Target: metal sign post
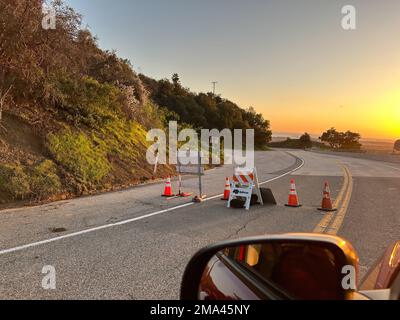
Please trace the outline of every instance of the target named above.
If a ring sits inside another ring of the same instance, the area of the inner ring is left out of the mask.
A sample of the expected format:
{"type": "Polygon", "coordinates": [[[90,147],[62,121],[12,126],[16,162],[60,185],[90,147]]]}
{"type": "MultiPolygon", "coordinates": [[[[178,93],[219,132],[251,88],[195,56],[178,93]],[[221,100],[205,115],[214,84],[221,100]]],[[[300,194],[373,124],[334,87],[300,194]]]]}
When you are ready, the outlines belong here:
{"type": "Polygon", "coordinates": [[[179,174],[179,195],[177,196],[186,197],[192,195],[192,193],[186,193],[182,192],[182,174],[198,176],[199,178],[199,194],[193,200],[196,202],[200,202],[206,197],[203,194],[203,188],[202,177],[205,173],[204,167],[203,169],[202,164],[203,153],[200,151],[178,151],[178,166],[177,170],[179,174]],[[182,159],[181,158],[185,159],[184,165],[182,159]]]}
{"type": "Polygon", "coordinates": [[[157,143],[157,151],[155,161],[153,173],[153,177],[154,176],[156,175],[158,166],[160,152],[159,154],[159,143],[157,143]]]}
{"type": "Polygon", "coordinates": [[[199,184],[199,195],[202,199],[203,192],[202,191],[202,174],[201,170],[202,168],[201,161],[202,157],[201,159],[201,153],[202,152],[198,151],[198,168],[199,184]]]}
{"type": "Polygon", "coordinates": [[[199,147],[198,154],[198,165],[197,169],[198,169],[197,173],[199,178],[199,195],[198,195],[192,200],[195,202],[199,203],[203,201],[206,197],[205,193],[204,195],[203,192],[202,181],[202,177],[204,174],[204,169],[202,166],[202,159],[203,155],[200,148],[199,147]]]}
{"type": "MultiPolygon", "coordinates": [[[[179,192],[177,196],[180,197],[188,197],[192,195],[194,193],[183,192],[182,172],[183,173],[187,173],[183,171],[185,171],[185,167],[181,165],[180,158],[181,153],[178,153],[177,161],[178,163],[178,184],[179,192]]],[[[183,155],[186,156],[186,155],[187,154],[183,155]]]]}
{"type": "MultiPolygon", "coordinates": [[[[180,188],[181,190],[182,184],[181,175],[184,174],[198,176],[199,180],[198,179],[199,189],[199,194],[192,200],[195,202],[199,202],[203,201],[206,196],[203,193],[203,187],[202,176],[206,173],[202,165],[203,152],[199,151],[178,151],[178,170],[180,178],[180,188]],[[185,164],[183,164],[180,158],[185,158],[185,164]]],[[[182,193],[180,190],[180,194],[184,194],[186,197],[189,194],[182,193]]]]}
{"type": "Polygon", "coordinates": [[[202,176],[205,173],[204,168],[201,167],[200,169],[196,166],[182,166],[181,164],[179,171],[180,169],[180,173],[184,174],[193,175],[199,175],[199,169],[202,176]]]}

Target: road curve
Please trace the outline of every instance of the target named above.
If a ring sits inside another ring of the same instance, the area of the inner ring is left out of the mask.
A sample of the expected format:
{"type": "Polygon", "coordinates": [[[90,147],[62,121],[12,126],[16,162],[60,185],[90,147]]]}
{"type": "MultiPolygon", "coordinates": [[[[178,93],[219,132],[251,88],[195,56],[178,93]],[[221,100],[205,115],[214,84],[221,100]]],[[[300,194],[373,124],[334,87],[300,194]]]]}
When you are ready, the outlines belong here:
{"type": "MultiPolygon", "coordinates": [[[[184,267],[194,252],[203,246],[221,240],[259,234],[289,232],[313,232],[327,216],[317,210],[322,198],[323,183],[328,180],[331,186],[332,194],[341,210],[329,219],[329,225],[323,232],[330,230],[350,240],[360,253],[362,273],[368,268],[390,242],[399,237],[400,224],[396,199],[400,186],[400,166],[381,162],[311,153],[302,151],[257,152],[256,165],[262,182],[280,177],[266,184],[273,189],[279,206],[254,207],[248,212],[226,208],[225,203],[218,198],[198,205],[186,205],[187,199],[166,200],[161,198],[162,185],[156,184],[113,193],[61,202],[34,208],[24,208],[0,213],[0,276],[0,298],[7,299],[17,298],[26,299],[38,298],[55,299],[176,299],[184,267]],[[42,276],[41,272],[44,264],[56,267],[57,289],[53,291],[43,290],[41,286],[42,276]],[[296,179],[298,191],[303,207],[299,209],[287,208],[283,205],[287,199],[290,178],[296,179]],[[3,251],[24,245],[71,234],[77,235],[14,251],[3,251]],[[66,228],[66,233],[58,234],[50,233],[50,228],[66,228]],[[303,165],[296,157],[304,160],[304,165],[289,176],[281,176],[303,165]],[[179,204],[184,207],[168,211],[179,204]],[[81,232],[89,229],[93,230],[87,233],[81,232]],[[162,213],[151,216],[155,212],[162,213]],[[113,227],[101,228],[108,225],[113,227]]],[[[224,178],[232,174],[232,167],[226,166],[206,173],[205,182],[207,195],[219,195],[223,190],[224,178]]],[[[195,191],[195,178],[185,180],[186,189],[195,191]]]]}

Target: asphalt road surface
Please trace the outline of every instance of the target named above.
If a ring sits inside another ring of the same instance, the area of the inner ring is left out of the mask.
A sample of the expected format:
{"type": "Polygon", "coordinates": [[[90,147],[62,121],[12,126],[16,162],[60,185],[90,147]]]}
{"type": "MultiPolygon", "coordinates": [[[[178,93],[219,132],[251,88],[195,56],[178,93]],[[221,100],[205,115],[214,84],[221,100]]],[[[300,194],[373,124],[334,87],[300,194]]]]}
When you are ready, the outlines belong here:
{"type": "MultiPolygon", "coordinates": [[[[291,232],[315,232],[336,234],[350,240],[360,256],[361,276],[393,241],[400,239],[400,164],[383,162],[300,151],[271,151],[256,153],[256,164],[260,181],[272,189],[278,202],[278,206],[254,206],[249,212],[239,209],[227,209],[220,196],[224,189],[225,177],[232,175],[232,167],[226,166],[207,172],[204,178],[205,189],[209,199],[201,204],[193,204],[187,199],[166,199],[161,197],[163,184],[146,185],[118,192],[54,203],[38,207],[15,209],[0,212],[0,299],[178,299],[181,278],[186,264],[196,251],[206,245],[222,240],[238,238],[245,236],[291,232]],[[339,209],[335,214],[324,214],[317,209],[321,202],[324,181],[329,181],[333,197],[339,209]],[[46,265],[54,266],[56,273],[56,290],[43,290],[42,285],[42,268],[46,265]],[[289,183],[292,178],[296,179],[297,189],[303,208],[288,208],[284,206],[289,190],[289,183]]],[[[185,191],[196,192],[197,178],[184,178],[185,191]]],[[[176,192],[176,181],[172,184],[176,192]]]]}

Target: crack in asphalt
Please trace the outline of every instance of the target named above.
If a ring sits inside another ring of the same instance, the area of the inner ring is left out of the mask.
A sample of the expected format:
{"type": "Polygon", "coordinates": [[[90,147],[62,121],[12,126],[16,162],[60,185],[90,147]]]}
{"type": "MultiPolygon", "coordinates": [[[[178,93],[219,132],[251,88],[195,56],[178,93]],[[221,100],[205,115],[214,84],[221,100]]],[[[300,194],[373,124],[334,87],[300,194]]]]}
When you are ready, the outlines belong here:
{"type": "Polygon", "coordinates": [[[261,217],[258,216],[247,220],[245,224],[244,224],[238,228],[237,228],[235,232],[230,234],[229,236],[224,239],[225,240],[229,240],[233,238],[234,237],[238,237],[240,232],[247,229],[247,228],[250,223],[255,221],[261,217]]]}

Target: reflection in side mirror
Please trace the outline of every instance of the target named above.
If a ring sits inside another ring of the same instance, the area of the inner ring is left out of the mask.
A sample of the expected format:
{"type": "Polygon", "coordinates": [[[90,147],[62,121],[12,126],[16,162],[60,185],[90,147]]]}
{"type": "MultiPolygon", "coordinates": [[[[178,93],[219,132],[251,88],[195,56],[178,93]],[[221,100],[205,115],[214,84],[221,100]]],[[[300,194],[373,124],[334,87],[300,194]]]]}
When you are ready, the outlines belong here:
{"type": "MultiPolygon", "coordinates": [[[[218,245],[204,250],[194,257],[186,270],[182,286],[182,298],[193,300],[258,300],[285,299],[316,300],[342,300],[351,299],[356,288],[343,285],[343,280],[346,275],[342,273],[344,269],[356,270],[358,262],[357,255],[349,243],[339,238],[330,236],[320,235],[292,234],[294,235],[272,236],[241,240],[218,245]],[[186,282],[190,277],[191,283],[186,282]]],[[[356,284],[357,279],[353,279],[356,284]]]]}

